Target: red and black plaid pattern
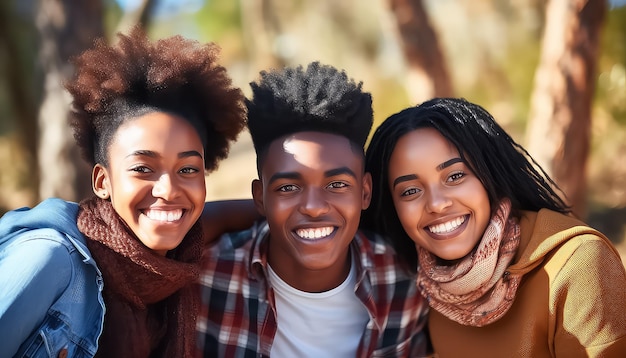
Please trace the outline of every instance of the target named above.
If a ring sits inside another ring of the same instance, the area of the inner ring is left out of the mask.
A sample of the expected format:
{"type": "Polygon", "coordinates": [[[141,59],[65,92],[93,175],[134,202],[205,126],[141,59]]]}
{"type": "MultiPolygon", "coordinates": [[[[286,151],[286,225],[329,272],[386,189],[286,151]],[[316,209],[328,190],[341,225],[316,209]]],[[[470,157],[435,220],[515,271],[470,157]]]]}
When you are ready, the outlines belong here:
{"type": "MultiPolygon", "coordinates": [[[[248,230],[223,235],[218,243],[206,249],[200,280],[202,302],[197,328],[199,354],[205,357],[268,357],[276,330],[276,313],[273,289],[268,285],[267,260],[267,245],[268,227],[266,222],[261,222],[248,230]]],[[[417,290],[415,277],[399,267],[394,250],[380,236],[358,232],[351,244],[352,254],[356,259],[357,281],[355,293],[369,313],[370,319],[364,330],[356,357],[382,356],[387,357],[414,357],[426,355],[427,339],[424,331],[428,306],[417,290]]]]}

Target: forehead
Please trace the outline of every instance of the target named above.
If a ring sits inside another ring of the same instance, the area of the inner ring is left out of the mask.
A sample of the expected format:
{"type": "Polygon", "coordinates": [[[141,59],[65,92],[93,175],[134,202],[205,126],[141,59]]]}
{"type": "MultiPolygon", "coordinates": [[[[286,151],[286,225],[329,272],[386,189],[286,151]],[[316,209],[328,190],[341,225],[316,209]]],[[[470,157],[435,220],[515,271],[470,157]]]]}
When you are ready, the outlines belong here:
{"type": "Polygon", "coordinates": [[[363,156],[346,137],[328,133],[318,132],[300,132],[282,137],[273,141],[268,148],[262,168],[263,172],[298,171],[306,170],[322,172],[331,169],[345,167],[349,168],[356,173],[361,172],[363,167],[363,156]]]}
{"type": "Polygon", "coordinates": [[[419,128],[411,131],[400,137],[391,155],[390,162],[390,171],[406,169],[410,165],[422,167],[427,162],[431,162],[438,166],[443,160],[447,160],[451,157],[458,157],[459,153],[454,145],[450,142],[438,131],[432,128],[419,128]]]}
{"type": "Polygon", "coordinates": [[[146,149],[166,152],[174,148],[188,147],[201,150],[202,146],[199,135],[193,126],[186,120],[178,116],[163,112],[151,112],[144,115],[134,118],[128,120],[119,127],[115,133],[111,148],[117,147],[135,150],[146,149]]]}

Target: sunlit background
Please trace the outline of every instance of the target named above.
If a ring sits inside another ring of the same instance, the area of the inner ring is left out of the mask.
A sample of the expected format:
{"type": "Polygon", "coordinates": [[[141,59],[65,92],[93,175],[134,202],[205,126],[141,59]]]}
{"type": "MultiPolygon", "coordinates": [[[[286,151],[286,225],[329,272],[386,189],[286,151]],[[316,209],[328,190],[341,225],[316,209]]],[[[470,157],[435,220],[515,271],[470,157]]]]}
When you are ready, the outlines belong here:
{"type": "MultiPolygon", "coordinates": [[[[110,41],[115,41],[114,33],[128,29],[141,20],[153,39],[178,34],[204,42],[216,42],[222,49],[222,61],[237,85],[248,95],[250,82],[256,79],[260,70],[287,65],[305,64],[317,60],[343,69],[373,94],[376,125],[393,113],[425,100],[430,93],[408,61],[398,23],[412,20],[408,12],[391,12],[391,4],[412,2],[395,0],[238,0],[93,0],[88,3],[101,4],[101,33],[110,41]]],[[[35,204],[44,197],[52,195],[79,201],[89,187],[89,175],[80,176],[79,185],[64,184],[68,191],[44,183],[58,173],[75,170],[54,163],[64,152],[44,161],[48,147],[41,148],[45,138],[60,138],[66,134],[50,134],[52,129],[42,126],[42,118],[54,111],[61,120],[67,114],[57,107],[44,107],[49,89],[60,84],[71,69],[61,71],[60,77],[49,76],[49,63],[42,60],[42,53],[51,50],[44,40],[46,20],[58,27],[60,22],[78,22],[54,42],[60,48],[74,39],[94,32],[80,30],[93,24],[67,11],[59,16],[54,3],[69,7],[83,5],[82,0],[7,0],[0,5],[0,202],[0,213],[19,206],[35,204]],[[23,120],[29,117],[40,118],[27,126],[23,120]]],[[[413,2],[422,4],[442,55],[441,66],[450,77],[450,93],[484,106],[522,145],[529,143],[527,126],[531,113],[533,92],[536,88],[536,73],[542,54],[542,41],[546,24],[548,0],[426,0],[413,2]]],[[[625,240],[626,218],[626,0],[613,0],[608,3],[601,26],[601,37],[594,77],[589,85],[595,86],[591,111],[590,152],[585,170],[587,180],[585,217],[592,225],[607,233],[617,244],[625,240]]],[[[243,133],[217,171],[208,175],[207,200],[250,197],[250,182],[256,175],[254,157],[248,134],[243,133]]]]}

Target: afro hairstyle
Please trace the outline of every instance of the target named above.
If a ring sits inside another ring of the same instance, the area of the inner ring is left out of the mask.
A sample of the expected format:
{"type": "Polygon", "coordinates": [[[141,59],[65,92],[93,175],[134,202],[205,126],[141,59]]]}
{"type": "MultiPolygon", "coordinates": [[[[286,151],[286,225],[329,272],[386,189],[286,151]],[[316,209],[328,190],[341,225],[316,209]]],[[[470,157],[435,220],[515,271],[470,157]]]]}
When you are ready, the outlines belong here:
{"type": "Polygon", "coordinates": [[[372,99],[370,94],[362,91],[362,82],[356,84],[346,73],[331,66],[313,62],[305,69],[301,66],[293,68],[287,67],[281,70],[262,71],[258,82],[251,83],[252,91],[252,98],[246,101],[248,112],[248,126],[258,158],[262,156],[265,150],[274,140],[293,133],[305,131],[314,131],[331,133],[346,137],[356,146],[363,149],[373,123],[372,99]]]}
{"type": "Polygon", "coordinates": [[[198,132],[204,146],[205,170],[209,172],[217,168],[219,160],[224,159],[228,154],[230,143],[236,139],[245,126],[245,109],[243,92],[233,86],[225,68],[217,64],[220,48],[213,43],[204,44],[178,36],[171,37],[151,42],[140,28],[136,27],[128,35],[118,34],[118,45],[109,45],[102,39],[97,40],[94,46],[73,60],[76,67],[76,75],[66,86],[73,99],[70,121],[78,145],[85,159],[92,165],[99,163],[108,166],[108,148],[118,128],[127,121],[148,113],[158,111],[175,114],[190,122],[198,132]]]}

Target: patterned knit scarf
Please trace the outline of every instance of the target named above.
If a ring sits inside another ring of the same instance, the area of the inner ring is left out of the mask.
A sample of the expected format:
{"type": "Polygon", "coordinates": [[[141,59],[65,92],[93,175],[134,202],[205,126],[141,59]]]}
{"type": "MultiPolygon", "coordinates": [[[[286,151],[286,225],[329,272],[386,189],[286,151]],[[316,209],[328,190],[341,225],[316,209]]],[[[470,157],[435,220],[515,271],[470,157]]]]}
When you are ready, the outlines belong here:
{"type": "Polygon", "coordinates": [[[450,319],[464,325],[480,327],[496,321],[504,315],[512,305],[522,275],[511,275],[506,270],[516,253],[520,240],[520,230],[516,218],[509,218],[511,203],[506,199],[500,203],[497,211],[491,220],[479,244],[470,254],[451,265],[438,265],[439,259],[425,249],[418,247],[419,265],[417,283],[422,295],[427,298],[431,307],[450,319]]]}
{"type": "Polygon", "coordinates": [[[201,223],[196,223],[177,248],[168,252],[167,256],[160,256],[142,244],[117,214],[109,201],[95,197],[81,202],[77,221],[79,230],[88,237],[87,244],[103,275],[104,283],[104,298],[106,309],[104,328],[99,345],[98,357],[192,357],[195,353],[195,325],[199,299],[193,284],[199,274],[199,263],[203,245],[201,223]]]}

